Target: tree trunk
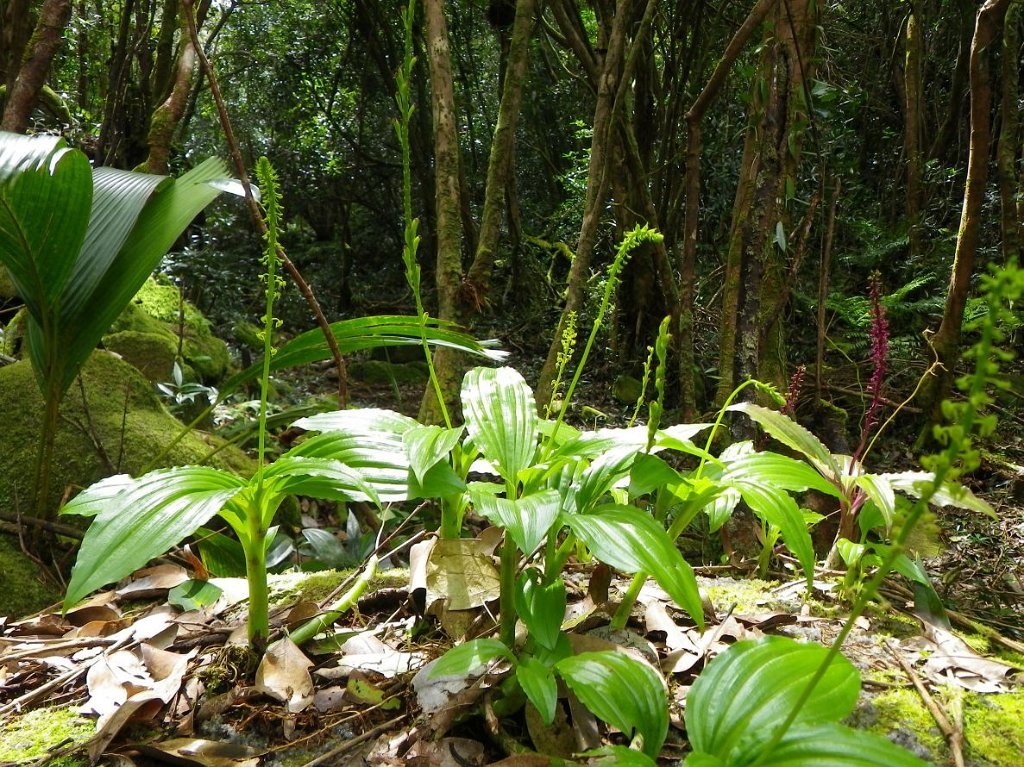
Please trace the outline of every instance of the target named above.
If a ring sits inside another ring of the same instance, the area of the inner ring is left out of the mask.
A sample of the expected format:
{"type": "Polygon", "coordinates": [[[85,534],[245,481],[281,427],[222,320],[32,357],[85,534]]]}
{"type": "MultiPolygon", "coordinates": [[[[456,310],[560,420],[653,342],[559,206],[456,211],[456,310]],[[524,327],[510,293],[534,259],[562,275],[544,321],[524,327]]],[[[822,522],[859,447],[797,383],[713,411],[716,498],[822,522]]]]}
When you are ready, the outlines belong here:
{"type": "Polygon", "coordinates": [[[922,0],[912,0],[906,26],[904,86],[904,143],[907,166],[906,208],[908,227],[910,258],[917,259],[922,253],[922,224],[921,220],[923,157],[921,147],[921,124],[923,44],[923,26],[920,19],[922,0]]]}
{"type": "Polygon", "coordinates": [[[687,126],[687,140],[685,186],[685,214],[682,251],[679,267],[680,274],[679,347],[679,373],[681,384],[681,406],[684,420],[693,419],[696,407],[695,383],[696,367],[694,352],[693,324],[696,271],[696,255],[699,221],[701,122],[704,115],[719,93],[734,63],[754,33],[779,0],[759,0],[730,41],[720,61],[706,84],[685,115],[687,126]]]}
{"type": "Polygon", "coordinates": [[[964,96],[968,83],[969,65],[975,29],[975,0],[959,0],[958,7],[960,22],[960,45],[950,87],[946,115],[928,151],[928,159],[940,159],[945,155],[961,124],[964,96]]]}
{"type": "Polygon", "coordinates": [[[788,217],[787,179],[794,188],[804,128],[809,122],[807,84],[813,74],[814,39],[817,12],[813,0],[785,3],[775,8],[752,97],[752,122],[748,133],[734,207],[723,293],[717,402],[723,403],[735,386],[745,378],[758,378],[782,386],[785,378],[780,298],[786,293],[787,251],[778,234],[786,235],[788,217]]]}
{"type": "Polygon", "coordinates": [[[32,29],[32,14],[30,10],[30,0],[8,0],[3,10],[2,18],[0,18],[0,84],[6,85],[11,90],[18,76],[32,29]]]}
{"type": "Polygon", "coordinates": [[[611,153],[613,108],[625,54],[628,22],[632,19],[633,0],[622,0],[616,8],[608,37],[607,48],[597,79],[597,94],[592,129],[592,141],[588,168],[587,195],[576,251],[569,273],[566,301],[545,362],[540,374],[536,394],[537,403],[543,408],[550,401],[558,356],[562,349],[562,338],[570,316],[578,316],[583,307],[592,253],[597,240],[599,225],[609,184],[607,176],[607,162],[611,153]]]}
{"type": "MultiPolygon", "coordinates": [[[[459,297],[463,276],[461,256],[462,244],[460,165],[450,47],[442,0],[425,0],[424,9],[434,132],[436,228],[436,281],[439,319],[457,322],[462,320],[459,297]]],[[[441,348],[434,353],[434,361],[442,391],[450,413],[457,403],[459,363],[451,349],[441,348]]],[[[436,423],[442,420],[441,408],[432,389],[428,388],[420,407],[420,420],[426,423],[436,423]]]]}
{"type": "Polygon", "coordinates": [[[16,80],[9,89],[0,125],[0,129],[18,133],[24,132],[27,128],[32,111],[45,82],[53,58],[63,41],[63,31],[69,20],[71,11],[71,0],[45,0],[35,30],[26,48],[27,54],[20,66],[16,80]]]}
{"type": "MultiPolygon", "coordinates": [[[[970,59],[970,150],[960,225],[955,250],[954,260],[941,325],[930,341],[938,368],[926,381],[921,392],[922,407],[935,423],[941,418],[941,402],[950,393],[959,357],[963,316],[968,296],[981,225],[981,212],[988,172],[991,124],[990,112],[992,99],[989,62],[987,49],[999,36],[1010,0],[987,0],[978,11],[970,59]]],[[[923,441],[930,438],[930,426],[922,435],[923,441]]]]}
{"type": "Polygon", "coordinates": [[[1000,199],[1002,244],[1004,260],[1008,263],[1013,259],[1019,262],[1021,253],[1021,228],[1024,223],[1018,216],[1016,193],[1017,179],[1016,164],[1021,142],[1018,102],[1019,96],[1019,75],[1021,0],[1012,0],[1006,15],[1004,27],[1003,46],[1000,58],[1001,66],[1001,84],[1000,131],[997,155],[997,171],[1000,199]]]}
{"type": "MultiPolygon", "coordinates": [[[[197,58],[196,51],[188,34],[184,15],[185,11],[180,9],[180,27],[183,33],[180,40],[180,48],[177,59],[170,93],[154,111],[151,118],[148,136],[149,154],[143,165],[147,172],[157,174],[167,174],[169,169],[169,160],[173,136],[185,113],[194,81],[195,66],[197,58]]],[[[210,0],[203,0],[196,9],[196,25],[200,29],[210,4],[210,0]]],[[[176,0],[168,0],[169,5],[177,5],[176,0]]],[[[163,28],[160,37],[162,41],[166,36],[163,28]]],[[[156,82],[160,83],[161,77],[158,71],[156,82]]]]}

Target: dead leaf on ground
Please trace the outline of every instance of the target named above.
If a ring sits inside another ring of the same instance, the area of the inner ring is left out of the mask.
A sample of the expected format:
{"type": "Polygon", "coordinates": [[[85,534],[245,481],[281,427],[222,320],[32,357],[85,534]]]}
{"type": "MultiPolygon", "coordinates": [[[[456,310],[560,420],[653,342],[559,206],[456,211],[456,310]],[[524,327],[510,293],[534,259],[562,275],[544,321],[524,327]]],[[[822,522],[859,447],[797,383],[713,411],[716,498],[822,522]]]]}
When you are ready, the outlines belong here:
{"type": "Polygon", "coordinates": [[[485,754],[483,744],[474,740],[453,737],[431,742],[420,740],[411,747],[406,755],[406,764],[422,767],[484,767],[485,754]]]}
{"type": "Polygon", "coordinates": [[[269,646],[256,672],[255,686],[260,691],[277,700],[286,704],[286,710],[291,713],[301,712],[312,703],[314,692],[313,682],[309,670],[313,665],[292,640],[286,637],[269,646]]]}
{"type": "Polygon", "coordinates": [[[900,646],[905,653],[909,651],[909,662],[914,663],[924,659],[923,671],[937,683],[950,682],[978,693],[989,693],[1004,692],[1008,690],[1008,677],[1018,670],[1011,666],[982,657],[961,639],[950,631],[925,623],[923,627],[924,635],[904,640],[900,646]]]}
{"type": "Polygon", "coordinates": [[[183,767],[257,767],[262,752],[253,748],[239,744],[191,738],[177,738],[157,743],[139,744],[133,747],[146,756],[183,767]]]}

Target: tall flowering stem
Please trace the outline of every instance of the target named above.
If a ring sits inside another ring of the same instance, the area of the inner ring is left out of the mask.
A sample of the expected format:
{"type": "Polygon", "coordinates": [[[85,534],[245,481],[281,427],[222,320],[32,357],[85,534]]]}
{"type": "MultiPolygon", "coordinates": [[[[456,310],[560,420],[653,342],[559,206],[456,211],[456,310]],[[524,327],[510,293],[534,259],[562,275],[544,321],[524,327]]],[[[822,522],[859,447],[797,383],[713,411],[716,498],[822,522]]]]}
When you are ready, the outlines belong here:
{"type": "Polygon", "coordinates": [[[853,456],[856,462],[863,459],[869,436],[878,424],[882,400],[882,391],[887,370],[890,330],[884,307],[881,300],[882,294],[880,274],[876,271],[872,274],[870,284],[871,324],[870,328],[872,372],[868,387],[869,404],[864,418],[860,442],[853,456]]]}

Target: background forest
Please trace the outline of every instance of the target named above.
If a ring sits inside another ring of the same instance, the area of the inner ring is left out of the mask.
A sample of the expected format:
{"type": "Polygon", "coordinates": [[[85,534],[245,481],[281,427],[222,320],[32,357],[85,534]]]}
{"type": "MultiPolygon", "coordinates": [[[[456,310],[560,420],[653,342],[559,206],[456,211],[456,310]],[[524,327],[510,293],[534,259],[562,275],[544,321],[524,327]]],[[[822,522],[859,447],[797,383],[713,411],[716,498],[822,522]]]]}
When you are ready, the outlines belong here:
{"type": "Polygon", "coordinates": [[[96,733],[43,749],[38,763],[83,752],[95,764],[130,720],[153,715],[169,731],[213,737],[192,714],[220,692],[232,738],[248,729],[248,696],[264,695],[256,751],[225,758],[240,765],[283,741],[331,740],[354,707],[372,704],[345,749],[380,735],[361,764],[449,764],[438,743],[472,741],[476,764],[685,764],[1011,765],[1022,747],[1016,675],[1024,665],[1024,468],[1020,249],[1024,246],[1024,0],[414,0],[0,0],[0,423],[0,534],[0,569],[20,603],[0,606],[0,766],[16,762],[2,733],[54,688],[97,718],[96,733]],[[870,687],[915,689],[938,742],[896,737],[870,687]],[[273,578],[348,567],[346,578],[301,615],[273,578]],[[48,632],[78,650],[82,629],[111,640],[55,677],[35,660],[48,632]],[[129,605],[132,585],[79,602],[166,555],[155,605],[129,605]],[[325,702],[308,669],[319,654],[323,666],[360,654],[341,697],[325,702]],[[728,591],[740,578],[792,580],[751,599],[728,591]],[[131,626],[158,617],[175,625],[160,649],[131,626]],[[63,609],[8,623],[53,601],[38,573],[57,579],[63,609]],[[120,663],[143,664],[154,685],[114,681],[120,663]],[[382,586],[376,570],[409,563],[408,584],[382,586]],[[466,683],[437,693],[435,676],[466,683]]]}
{"type": "MultiPolygon", "coordinates": [[[[637,376],[662,316],[681,321],[674,343],[679,374],[670,377],[670,400],[686,414],[705,411],[749,375],[782,387],[798,365],[807,365],[817,398],[860,410],[855,373],[868,357],[868,289],[876,270],[891,325],[893,357],[887,386],[908,392],[932,358],[921,332],[938,330],[960,232],[960,263],[939,345],[943,362],[955,361],[970,276],[1020,250],[1020,3],[993,3],[977,29],[977,2],[755,3],[528,3],[517,28],[513,2],[448,3],[443,20],[432,2],[416,20],[410,139],[414,213],[420,220],[421,252],[430,309],[545,362],[538,390],[544,402],[561,336],[555,329],[569,312],[592,312],[600,274],[625,231],[642,222],[664,233],[664,242],[642,246],[626,268],[602,358],[608,369],[637,376]],[[967,216],[963,201],[973,134],[978,182],[967,216]]],[[[390,4],[360,1],[322,3],[198,2],[203,44],[215,65],[246,159],[266,154],[280,173],[286,212],[285,247],[331,318],[409,308],[399,255],[403,237],[401,153],[393,128],[395,79],[403,54],[400,14],[390,4]]],[[[44,40],[52,35],[52,61],[36,110],[8,98],[5,128],[60,131],[99,164],[161,172],[189,167],[190,159],[226,153],[214,106],[185,36],[178,2],[12,2],[5,3],[0,69],[12,94],[21,68],[46,67],[44,40]]],[[[241,206],[221,203],[163,267],[222,333],[259,312],[255,235],[239,223],[241,206]]],[[[297,291],[286,296],[286,330],[297,333],[312,322],[297,291]]]]}

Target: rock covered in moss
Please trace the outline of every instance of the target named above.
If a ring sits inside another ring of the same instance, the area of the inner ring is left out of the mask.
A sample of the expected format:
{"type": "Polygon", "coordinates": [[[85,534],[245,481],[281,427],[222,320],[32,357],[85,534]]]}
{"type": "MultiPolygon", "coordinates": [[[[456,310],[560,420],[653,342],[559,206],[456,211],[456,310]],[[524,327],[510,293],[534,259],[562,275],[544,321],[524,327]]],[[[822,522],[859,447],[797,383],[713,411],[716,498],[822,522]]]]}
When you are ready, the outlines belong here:
{"type": "Polygon", "coordinates": [[[40,577],[39,567],[19,549],[17,541],[11,537],[0,535],[0,571],[3,575],[3,587],[0,591],[0,617],[20,618],[38,611],[60,600],[61,594],[53,587],[43,581],[40,577]]]}
{"type": "MultiPolygon", "coordinates": [[[[96,351],[83,368],[80,384],[72,384],[62,404],[53,462],[53,477],[47,498],[54,508],[65,494],[89,485],[104,476],[120,472],[138,474],[185,428],[163,406],[152,386],[135,368],[107,351],[96,351]]],[[[28,360],[0,367],[0,412],[4,413],[5,430],[0,458],[0,510],[28,512],[31,508],[32,489],[43,402],[28,360]]],[[[220,439],[195,431],[188,433],[162,460],[160,466],[195,464],[223,443],[220,439]]],[[[224,448],[210,463],[247,474],[254,470],[251,460],[235,447],[224,448]]]]}
{"type": "MultiPolygon", "coordinates": [[[[150,278],[104,337],[104,345],[113,348],[108,341],[112,341],[114,345],[132,345],[135,351],[139,348],[140,340],[146,341],[160,358],[165,358],[167,349],[172,350],[171,363],[166,366],[166,372],[154,376],[147,373],[152,381],[169,381],[171,366],[177,353],[180,333],[181,351],[185,361],[203,383],[216,384],[226,377],[230,364],[230,356],[226,344],[212,333],[209,323],[195,307],[186,301],[182,303],[179,289],[171,283],[150,278]],[[164,346],[154,347],[155,340],[149,336],[158,336],[164,339],[164,346]],[[127,337],[123,333],[146,334],[147,338],[141,339],[137,336],[127,337]]],[[[151,361],[131,359],[127,354],[123,354],[131,363],[147,370],[162,363],[162,359],[151,361]]]]}

